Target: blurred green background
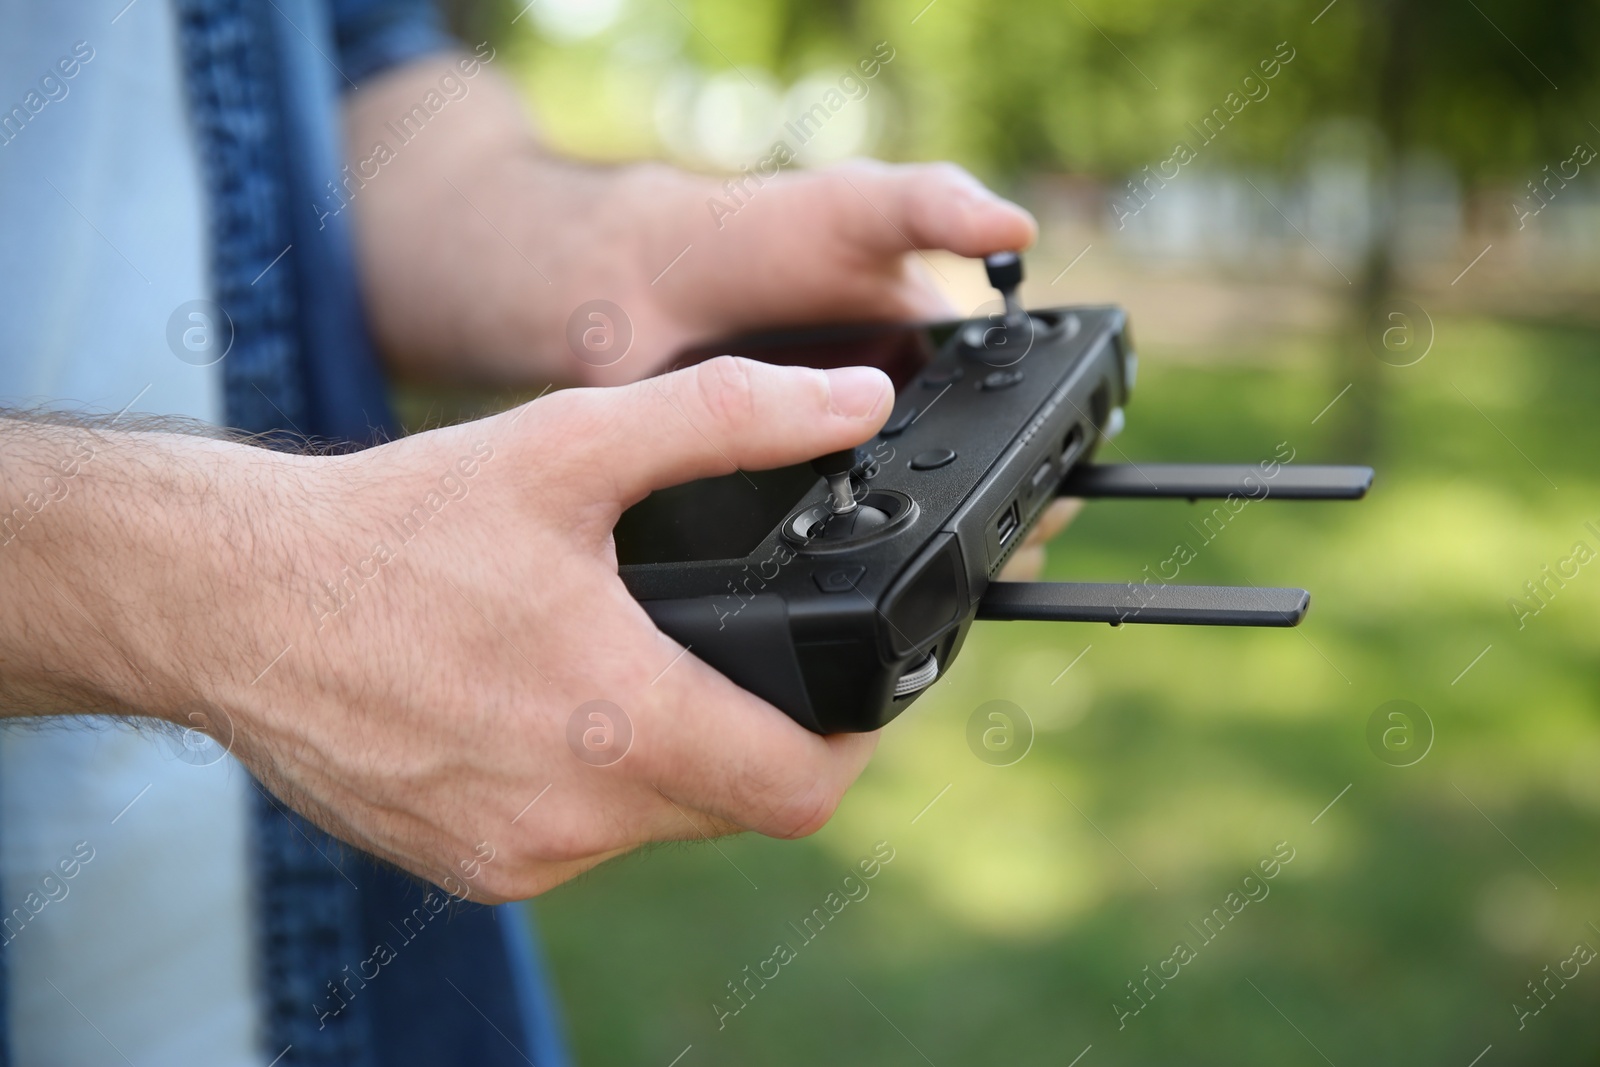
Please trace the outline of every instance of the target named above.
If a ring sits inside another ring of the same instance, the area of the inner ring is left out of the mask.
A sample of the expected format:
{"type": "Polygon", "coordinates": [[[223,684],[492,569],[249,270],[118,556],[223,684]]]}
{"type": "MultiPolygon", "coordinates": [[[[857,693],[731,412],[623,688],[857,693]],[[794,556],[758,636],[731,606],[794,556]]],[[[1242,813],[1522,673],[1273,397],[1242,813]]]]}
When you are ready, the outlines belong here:
{"type": "MultiPolygon", "coordinates": [[[[960,161],[1035,211],[1043,226],[1027,292],[1030,304],[1113,301],[1130,308],[1143,365],[1121,450],[1134,459],[1261,460],[1288,441],[1300,462],[1368,461],[1380,474],[1364,503],[1252,505],[1184,570],[1182,581],[1304,586],[1314,591],[1312,615],[1298,632],[983,624],[950,674],[885,733],[879,756],[826,830],[803,843],[749,837],[641,852],[544,896],[538,908],[579,1059],[588,1064],[1459,1064],[1592,1064],[1600,1060],[1600,965],[1531,992],[1583,942],[1600,949],[1600,677],[1596,655],[1600,565],[1582,566],[1522,628],[1508,602],[1583,543],[1600,551],[1600,366],[1595,362],[1600,196],[1577,147],[1600,143],[1596,5],[1502,0],[1178,0],[544,0],[455,6],[462,34],[496,40],[553,145],[597,161],[655,157],[710,171],[753,162],[879,41],[895,56],[801,154],[807,166],[854,154],[960,161]],[[720,1029],[716,1004],[806,916],[880,840],[895,854],[871,887],[720,1029]],[[1020,705],[1037,734],[1017,763],[993,767],[968,748],[968,718],[995,698],[1020,705]],[[1296,857],[1209,945],[1191,931],[1281,841],[1296,857]],[[1123,1026],[1115,1006],[1182,939],[1199,955],[1123,1026]],[[1368,743],[1376,708],[1399,698],[1422,708],[1413,734],[1368,743]],[[1176,178],[1130,190],[1182,140],[1199,150],[1176,178]],[[1286,42],[1293,55],[1262,90],[1243,81],[1286,42]],[[1208,145],[1192,129],[1217,107],[1229,121],[1208,145]]],[[[1189,504],[1101,502],[1089,508],[1052,551],[1051,577],[1133,579],[1193,537],[1189,504]]],[[[958,304],[987,299],[975,267],[940,259],[958,304]]]]}

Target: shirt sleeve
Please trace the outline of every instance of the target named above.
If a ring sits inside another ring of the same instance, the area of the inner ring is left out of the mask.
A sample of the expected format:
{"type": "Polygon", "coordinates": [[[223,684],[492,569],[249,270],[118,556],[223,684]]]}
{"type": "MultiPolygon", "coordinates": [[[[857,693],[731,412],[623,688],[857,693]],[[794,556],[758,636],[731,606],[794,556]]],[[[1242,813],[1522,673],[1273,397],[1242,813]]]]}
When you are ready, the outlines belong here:
{"type": "Polygon", "coordinates": [[[458,46],[458,42],[448,33],[433,0],[329,0],[341,69],[350,80],[359,84],[369,77],[416,58],[458,46]]]}

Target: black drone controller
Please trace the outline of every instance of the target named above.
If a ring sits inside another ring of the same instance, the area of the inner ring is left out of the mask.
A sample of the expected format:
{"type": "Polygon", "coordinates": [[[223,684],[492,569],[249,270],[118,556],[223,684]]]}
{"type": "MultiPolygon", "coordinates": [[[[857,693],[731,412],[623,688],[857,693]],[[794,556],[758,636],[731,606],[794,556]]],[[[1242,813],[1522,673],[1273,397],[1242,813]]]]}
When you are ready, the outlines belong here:
{"type": "Polygon", "coordinates": [[[818,733],[874,730],[895,717],[951,666],[973,619],[1277,626],[1294,626],[1305,616],[1310,596],[1301,589],[1207,587],[1128,582],[1110,584],[997,582],[993,578],[1049,501],[1058,497],[1358,499],[1368,490],[1374,472],[1364,467],[1144,464],[1094,465],[1087,462],[1099,445],[1120,431],[1137,364],[1121,308],[1087,307],[1024,311],[1015,296],[1023,268],[1015,252],[988,257],[989,279],[1004,297],[1005,310],[987,319],[927,325],[850,326],[758,336],[696,348],[679,365],[728,352],[770,362],[818,366],[875,365],[889,372],[898,392],[894,410],[876,439],[862,448],[825,456],[808,465],[706,479],[654,493],[622,515],[615,532],[621,577],[660,629],[735,682],[818,733]]]}

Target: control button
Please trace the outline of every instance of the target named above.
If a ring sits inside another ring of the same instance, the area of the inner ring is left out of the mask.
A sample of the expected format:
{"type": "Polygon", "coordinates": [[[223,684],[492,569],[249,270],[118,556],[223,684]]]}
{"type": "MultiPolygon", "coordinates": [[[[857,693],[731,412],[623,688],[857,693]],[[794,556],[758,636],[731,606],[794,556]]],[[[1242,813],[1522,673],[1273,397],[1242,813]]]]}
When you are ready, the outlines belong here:
{"type": "Polygon", "coordinates": [[[921,382],[924,387],[934,389],[940,389],[952,384],[962,378],[964,374],[963,368],[957,365],[952,366],[928,368],[922,375],[921,382]]]}
{"type": "Polygon", "coordinates": [[[1037,493],[1045,487],[1054,471],[1053,461],[1045,460],[1031,477],[1031,491],[1037,493]]]}
{"type": "Polygon", "coordinates": [[[856,589],[865,572],[865,566],[852,566],[814,572],[813,577],[819,589],[825,593],[838,593],[849,592],[856,589]]]}
{"type": "Polygon", "coordinates": [[[911,469],[921,471],[934,470],[950,464],[957,458],[956,452],[947,448],[938,448],[918,453],[910,462],[911,469]]]}
{"type": "Polygon", "coordinates": [[[996,391],[1005,389],[1016,385],[1022,381],[1024,376],[1022,371],[1018,369],[995,370],[986,375],[980,383],[980,388],[985,391],[996,391]]]}
{"type": "Polygon", "coordinates": [[[894,699],[901,699],[927,688],[938,678],[939,664],[935,655],[930,652],[926,659],[918,666],[903,673],[896,683],[893,693],[894,699]]]}
{"type": "Polygon", "coordinates": [[[880,436],[887,438],[896,436],[904,432],[919,415],[919,408],[913,405],[898,415],[891,415],[890,419],[879,431],[880,436]]]}

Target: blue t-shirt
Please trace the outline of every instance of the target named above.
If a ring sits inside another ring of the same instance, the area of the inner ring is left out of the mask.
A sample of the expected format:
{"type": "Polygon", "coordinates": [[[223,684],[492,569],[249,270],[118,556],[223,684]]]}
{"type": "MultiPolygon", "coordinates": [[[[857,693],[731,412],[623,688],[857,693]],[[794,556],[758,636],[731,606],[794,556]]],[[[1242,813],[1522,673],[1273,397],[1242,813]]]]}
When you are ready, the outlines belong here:
{"type": "MultiPolygon", "coordinates": [[[[8,906],[0,937],[10,982],[6,1007],[13,1056],[27,1065],[103,1062],[113,1046],[135,1062],[257,1067],[270,1061],[256,1046],[260,1031],[246,858],[250,778],[229,756],[181,759],[183,752],[129,726],[80,723],[7,728],[0,738],[0,897],[8,906]],[[207,991],[200,1012],[191,1003],[195,989],[207,991]]],[[[124,0],[10,6],[0,9],[0,94],[8,109],[0,128],[0,290],[7,294],[4,359],[0,361],[0,405],[183,416],[216,424],[223,420],[221,367],[180,344],[181,358],[166,343],[167,321],[177,310],[207,296],[205,218],[199,162],[186,118],[175,14],[167,0],[147,0],[120,13],[124,0]]]]}

